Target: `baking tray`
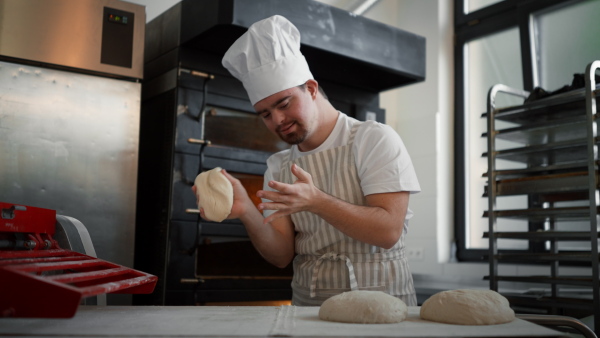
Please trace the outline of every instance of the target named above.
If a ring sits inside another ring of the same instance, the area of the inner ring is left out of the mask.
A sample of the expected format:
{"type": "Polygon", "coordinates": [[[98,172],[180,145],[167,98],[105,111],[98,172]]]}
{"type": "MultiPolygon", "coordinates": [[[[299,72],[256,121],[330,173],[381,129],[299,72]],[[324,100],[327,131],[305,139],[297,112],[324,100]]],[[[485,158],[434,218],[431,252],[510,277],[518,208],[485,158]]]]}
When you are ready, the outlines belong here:
{"type": "MultiPolygon", "coordinates": [[[[495,159],[499,159],[523,163],[533,166],[537,166],[559,164],[565,163],[580,162],[582,158],[587,158],[587,140],[583,138],[571,140],[541,144],[538,144],[495,151],[495,159]]],[[[489,152],[484,152],[481,157],[487,157],[489,152]]],[[[597,137],[594,142],[597,146],[599,143],[597,137]]]]}
{"type": "MultiPolygon", "coordinates": [[[[507,169],[496,170],[495,173],[496,179],[503,179],[524,177],[533,176],[541,174],[545,174],[564,173],[578,171],[586,171],[588,167],[588,160],[581,160],[572,162],[559,164],[553,164],[537,166],[533,166],[525,168],[507,169]]],[[[482,177],[486,178],[489,176],[487,172],[483,172],[482,177]]],[[[600,165],[597,161],[595,165],[600,165]]]]}
{"type": "Polygon", "coordinates": [[[526,307],[545,308],[558,307],[568,309],[572,309],[588,311],[593,311],[593,302],[590,302],[590,298],[581,298],[555,297],[542,296],[535,294],[528,296],[520,294],[516,295],[513,295],[502,293],[509,301],[512,306],[516,306],[520,305],[526,307]]]}
{"type": "MultiPolygon", "coordinates": [[[[536,124],[530,124],[496,130],[496,138],[528,145],[544,144],[550,142],[555,142],[579,139],[583,135],[587,132],[587,124],[585,119],[577,116],[562,119],[558,119],[540,122],[536,124]]],[[[481,137],[487,138],[488,134],[486,131],[481,137]]]]}
{"type": "MultiPolygon", "coordinates": [[[[503,196],[529,194],[542,194],[569,193],[585,191],[589,190],[589,181],[587,172],[574,172],[570,173],[554,174],[499,180],[496,183],[496,196],[503,196]]],[[[488,196],[489,185],[484,188],[484,197],[488,196]]]]}
{"type": "Polygon", "coordinates": [[[494,257],[497,261],[506,262],[532,263],[543,262],[586,262],[590,263],[592,259],[592,254],[589,252],[562,252],[560,253],[503,253],[494,255],[494,257]]]}
{"type": "MultiPolygon", "coordinates": [[[[564,240],[562,241],[590,241],[590,231],[526,231],[522,232],[494,232],[494,238],[511,239],[525,239],[533,241],[564,240]]],[[[489,238],[489,232],[484,232],[483,238],[489,238]]]]}
{"type": "MultiPolygon", "coordinates": [[[[582,206],[578,207],[541,208],[521,209],[499,210],[493,211],[494,217],[501,218],[534,221],[545,221],[549,220],[556,221],[582,221],[589,220],[590,212],[590,208],[587,206],[582,206]]],[[[535,237],[540,236],[550,236],[550,232],[545,232],[543,233],[537,232],[533,234],[535,237]]],[[[489,213],[486,209],[483,214],[483,217],[489,217],[489,213]]],[[[600,208],[596,207],[597,213],[600,213],[600,208]]],[[[586,239],[589,240],[589,232],[586,239]]],[[[565,236],[559,234],[556,236],[565,236]]]]}
{"type": "MultiPolygon", "coordinates": [[[[584,117],[586,113],[585,100],[585,88],[574,90],[561,94],[545,98],[521,105],[502,108],[495,111],[495,117],[499,120],[521,124],[537,124],[544,121],[576,116],[584,117]]],[[[596,89],[593,93],[598,104],[600,89],[596,89]]],[[[481,117],[487,118],[488,113],[484,112],[481,117]]]]}
{"type": "MultiPolygon", "coordinates": [[[[562,277],[540,276],[497,276],[494,278],[498,281],[516,282],[523,283],[535,283],[546,284],[561,285],[580,286],[584,286],[591,287],[594,285],[593,280],[590,276],[574,276],[562,277]]],[[[485,276],[484,279],[489,281],[489,276],[485,276]]]]}

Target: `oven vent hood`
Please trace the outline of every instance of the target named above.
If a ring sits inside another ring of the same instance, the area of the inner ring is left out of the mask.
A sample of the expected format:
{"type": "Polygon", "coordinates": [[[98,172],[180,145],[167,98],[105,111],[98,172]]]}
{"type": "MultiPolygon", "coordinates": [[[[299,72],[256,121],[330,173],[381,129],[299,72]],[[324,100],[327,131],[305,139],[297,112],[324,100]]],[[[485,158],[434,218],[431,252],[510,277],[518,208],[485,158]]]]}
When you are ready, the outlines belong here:
{"type": "Polygon", "coordinates": [[[179,47],[203,50],[222,56],[231,44],[246,31],[252,23],[276,14],[286,16],[299,30],[302,37],[301,49],[307,60],[313,74],[318,81],[325,81],[359,88],[373,92],[380,92],[425,80],[425,38],[312,0],[296,0],[292,1],[272,0],[183,0],[148,24],[152,29],[147,29],[145,61],[147,65],[154,62],[161,63],[160,57],[179,47]]]}

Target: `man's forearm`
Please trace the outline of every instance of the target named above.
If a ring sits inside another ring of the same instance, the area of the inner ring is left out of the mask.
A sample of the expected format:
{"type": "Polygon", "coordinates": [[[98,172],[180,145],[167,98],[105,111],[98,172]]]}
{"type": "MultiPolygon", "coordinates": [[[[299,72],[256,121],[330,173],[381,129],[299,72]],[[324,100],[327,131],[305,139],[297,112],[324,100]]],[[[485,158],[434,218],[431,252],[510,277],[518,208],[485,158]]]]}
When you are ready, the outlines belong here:
{"type": "Polygon", "coordinates": [[[408,202],[408,193],[375,194],[367,196],[369,206],[354,205],[322,192],[309,207],[309,211],[314,213],[345,234],[353,238],[369,244],[385,248],[391,248],[401,236],[408,202]]]}
{"type": "Polygon", "coordinates": [[[267,261],[276,266],[282,268],[288,265],[293,258],[295,252],[294,247],[294,234],[293,230],[289,229],[286,223],[289,219],[282,218],[271,223],[263,223],[264,217],[252,204],[240,218],[246,228],[248,235],[254,246],[257,250],[267,261]]]}

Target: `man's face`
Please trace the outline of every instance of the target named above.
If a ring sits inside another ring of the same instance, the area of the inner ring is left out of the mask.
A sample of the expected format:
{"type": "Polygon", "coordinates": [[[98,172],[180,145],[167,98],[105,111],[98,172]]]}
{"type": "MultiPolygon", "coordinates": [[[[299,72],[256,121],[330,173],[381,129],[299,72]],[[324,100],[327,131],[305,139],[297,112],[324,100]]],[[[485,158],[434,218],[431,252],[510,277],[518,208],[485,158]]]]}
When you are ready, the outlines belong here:
{"type": "Polygon", "coordinates": [[[254,107],[257,112],[262,118],[269,130],[279,136],[281,139],[289,144],[300,144],[310,136],[315,127],[314,104],[310,90],[294,87],[274,94],[256,103],[254,107]]]}

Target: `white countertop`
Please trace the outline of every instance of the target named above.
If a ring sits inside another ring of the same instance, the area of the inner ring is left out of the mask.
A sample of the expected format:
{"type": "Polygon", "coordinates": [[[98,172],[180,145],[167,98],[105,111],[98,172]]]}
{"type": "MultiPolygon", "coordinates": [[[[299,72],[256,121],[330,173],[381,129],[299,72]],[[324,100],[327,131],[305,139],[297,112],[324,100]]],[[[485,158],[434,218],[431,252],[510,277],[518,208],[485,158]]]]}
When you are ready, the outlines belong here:
{"type": "Polygon", "coordinates": [[[419,316],[419,307],[409,307],[409,316],[404,322],[393,324],[351,324],[322,321],[318,317],[318,307],[274,306],[80,306],[75,316],[69,319],[7,318],[0,318],[0,336],[13,335],[24,337],[68,336],[73,337],[215,337],[223,336],[236,337],[302,336],[307,337],[509,337],[561,337],[562,333],[519,319],[506,324],[483,326],[450,325],[422,320],[419,316]]]}

